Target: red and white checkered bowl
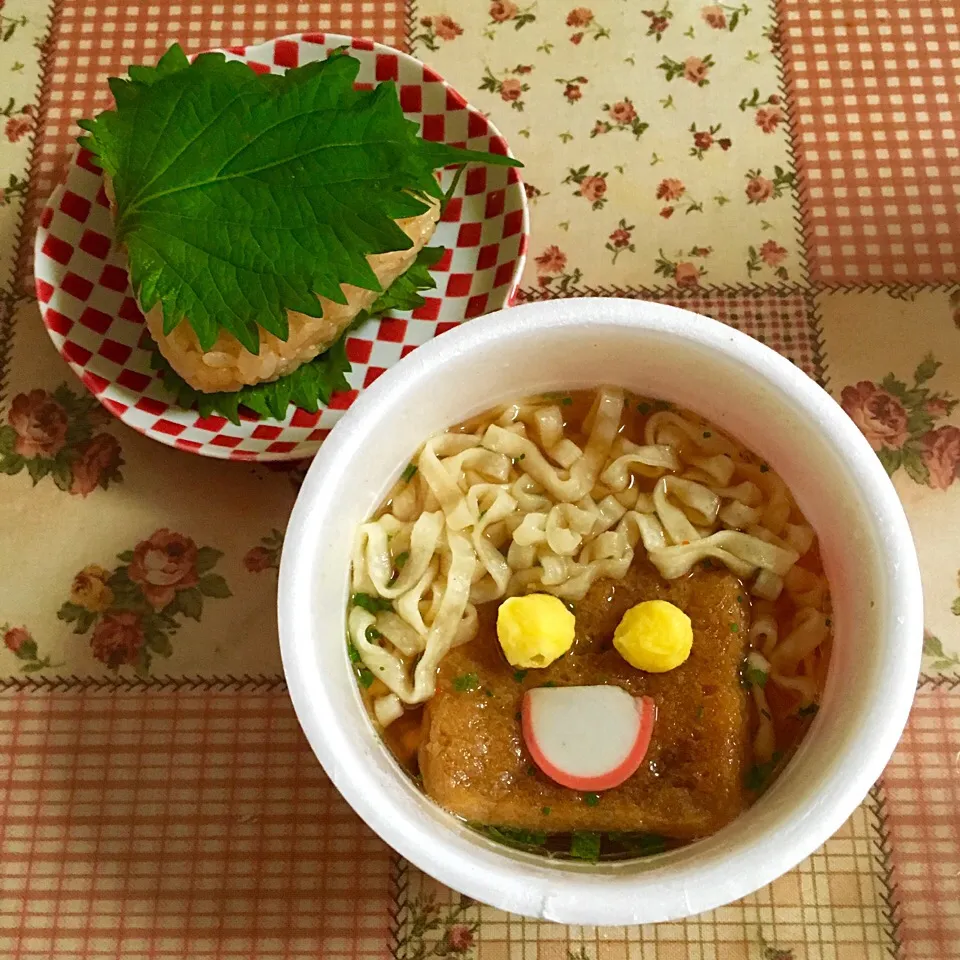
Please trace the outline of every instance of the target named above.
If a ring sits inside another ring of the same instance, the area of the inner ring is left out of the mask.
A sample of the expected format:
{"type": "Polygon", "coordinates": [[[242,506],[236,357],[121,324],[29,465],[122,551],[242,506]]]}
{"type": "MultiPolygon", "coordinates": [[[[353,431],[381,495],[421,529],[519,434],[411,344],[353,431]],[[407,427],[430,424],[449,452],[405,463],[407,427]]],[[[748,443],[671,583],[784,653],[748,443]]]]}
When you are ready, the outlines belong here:
{"type": "MultiPolygon", "coordinates": [[[[101,171],[88,151],[80,149],[45,208],[36,240],[35,276],[42,317],[53,342],[70,367],[106,408],[137,431],[174,447],[217,458],[264,461],[310,457],[361,390],[417,346],[466,320],[510,304],[523,268],[529,228],[525,191],[515,168],[470,166],[446,209],[431,244],[444,246],[447,252],[432,270],[438,283],[422,307],[410,313],[395,312],[353,331],[347,342],[350,387],[314,413],[290,406],[283,421],[249,416],[236,425],[219,416],[205,417],[175,404],[150,365],[150,338],[128,282],[125,254],[116,245],[101,171]]],[[[505,154],[508,146],[495,127],[437,74],[414,57],[376,43],[333,34],[306,33],[225,51],[228,57],[243,61],[259,72],[281,73],[292,66],[326,58],[329,51],[345,46],[361,62],[358,83],[397,82],[403,112],[420,124],[425,138],[505,154]]],[[[448,187],[452,174],[445,170],[442,184],[448,187]]]]}

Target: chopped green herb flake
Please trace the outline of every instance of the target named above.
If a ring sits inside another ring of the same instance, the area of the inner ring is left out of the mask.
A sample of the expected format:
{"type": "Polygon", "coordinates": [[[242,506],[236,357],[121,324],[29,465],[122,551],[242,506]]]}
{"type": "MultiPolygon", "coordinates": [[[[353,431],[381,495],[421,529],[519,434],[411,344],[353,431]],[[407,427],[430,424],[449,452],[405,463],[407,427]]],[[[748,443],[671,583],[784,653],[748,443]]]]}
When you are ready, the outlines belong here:
{"type": "MultiPolygon", "coordinates": [[[[526,771],[527,776],[534,776],[536,771],[535,767],[531,764],[527,764],[526,771]]],[[[519,718],[519,713],[518,716],[519,718]]]]}
{"type": "Polygon", "coordinates": [[[703,434],[703,438],[707,439],[711,437],[712,433],[709,431],[704,431],[703,434]]]}
{"type": "Polygon", "coordinates": [[[595,863],[599,858],[601,846],[601,837],[599,833],[577,831],[572,834],[570,852],[571,857],[595,863]]]}
{"type": "Polygon", "coordinates": [[[543,847],[547,839],[547,834],[540,831],[533,831],[516,828],[491,826],[478,823],[470,823],[471,827],[492,840],[510,847],[525,850],[535,850],[543,847]]]}
{"type": "Polygon", "coordinates": [[[608,838],[612,843],[620,847],[627,853],[638,857],[649,856],[663,852],[667,849],[667,842],[664,837],[654,834],[632,833],[608,833],[608,838]]]}
{"type": "Polygon", "coordinates": [[[556,683],[553,681],[548,681],[543,684],[542,683],[542,687],[547,688],[551,688],[556,687],[556,683]]]}
{"type": "Polygon", "coordinates": [[[352,664],[357,664],[361,662],[361,658],[359,652],[353,644],[354,643],[348,643],[347,647],[348,651],[348,656],[352,664]]]}
{"type": "Polygon", "coordinates": [[[701,566],[705,569],[709,570],[714,568],[714,563],[710,558],[706,558],[701,562],[701,566]]]}
{"type": "Polygon", "coordinates": [[[515,714],[515,720],[518,722],[522,722],[522,713],[518,710],[515,714]]]}
{"type": "Polygon", "coordinates": [[[572,405],[573,401],[574,400],[570,397],[564,397],[561,401],[563,405],[567,406],[572,405]]]}
{"type": "Polygon", "coordinates": [[[765,688],[768,678],[768,673],[760,669],[748,665],[744,675],[748,684],[757,686],[762,689],[765,688]]]}
{"type": "Polygon", "coordinates": [[[745,779],[745,785],[747,789],[756,792],[761,792],[765,789],[778,765],[782,755],[778,752],[773,754],[772,759],[766,763],[758,764],[754,764],[749,770],[745,779]]]}
{"type": "Polygon", "coordinates": [[[360,683],[365,689],[370,687],[374,681],[375,678],[372,672],[366,667],[361,667],[358,672],[358,679],[360,683]]]}
{"type": "Polygon", "coordinates": [[[738,633],[740,628],[738,624],[734,623],[730,623],[729,628],[731,633],[738,633]]]}
{"type": "Polygon", "coordinates": [[[394,563],[398,571],[403,569],[404,566],[409,558],[409,551],[403,551],[394,558],[394,563]]]}
{"type": "Polygon", "coordinates": [[[762,463],[759,468],[761,473],[765,473],[769,471],[769,467],[766,463],[762,463]]]}
{"type": "Polygon", "coordinates": [[[454,689],[458,692],[470,692],[477,689],[481,683],[476,673],[467,673],[456,677],[453,681],[454,689]]]}
{"type": "Polygon", "coordinates": [[[521,453],[517,458],[516,457],[517,461],[523,461],[525,458],[525,453],[521,453]]]}
{"type": "Polygon", "coordinates": [[[826,618],[828,619],[825,619],[825,624],[828,628],[832,626],[832,621],[830,618],[826,618]]]}
{"type": "Polygon", "coordinates": [[[417,473],[418,467],[413,463],[409,463],[402,473],[401,478],[403,481],[409,483],[417,473]]]}
{"type": "Polygon", "coordinates": [[[383,634],[373,626],[369,626],[365,632],[365,639],[373,645],[383,638],[383,634]]]}
{"type": "Polygon", "coordinates": [[[644,415],[650,414],[652,408],[650,403],[645,402],[637,403],[637,411],[644,415]]]}
{"type": "Polygon", "coordinates": [[[743,602],[743,597],[742,595],[738,595],[736,599],[738,603],[742,604],[743,602]]]}
{"type": "Polygon", "coordinates": [[[590,792],[592,793],[586,793],[583,798],[584,803],[589,807],[594,807],[598,805],[600,801],[600,796],[596,793],[590,792]]]}
{"type": "Polygon", "coordinates": [[[352,598],[352,604],[365,610],[370,613],[374,614],[393,610],[392,602],[383,598],[365,593],[355,593],[352,598]]]}
{"type": "Polygon", "coordinates": [[[541,814],[544,816],[549,816],[551,812],[551,807],[547,806],[543,806],[541,809],[541,814]]]}
{"type": "Polygon", "coordinates": [[[801,706],[797,711],[797,715],[800,717],[815,716],[819,709],[819,705],[816,703],[811,703],[801,706]]]}
{"type": "Polygon", "coordinates": [[[702,720],[704,713],[704,706],[702,703],[698,708],[696,715],[696,720],[702,720]]]}
{"type": "Polygon", "coordinates": [[[491,698],[495,696],[493,691],[492,690],[488,688],[484,688],[484,692],[486,696],[491,698]]]}
{"type": "Polygon", "coordinates": [[[527,675],[528,671],[524,669],[518,669],[514,671],[513,676],[514,681],[518,683],[522,683],[527,675]]]}

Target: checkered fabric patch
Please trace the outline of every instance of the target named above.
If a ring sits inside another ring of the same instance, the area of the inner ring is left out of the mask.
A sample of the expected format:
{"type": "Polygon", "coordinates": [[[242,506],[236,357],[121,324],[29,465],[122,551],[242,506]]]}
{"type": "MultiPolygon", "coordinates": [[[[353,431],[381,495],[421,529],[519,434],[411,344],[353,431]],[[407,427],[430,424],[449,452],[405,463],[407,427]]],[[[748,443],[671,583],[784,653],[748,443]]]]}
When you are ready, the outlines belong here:
{"type": "Polygon", "coordinates": [[[732,904],[679,921],[629,926],[570,926],[526,918],[467,900],[415,869],[402,863],[399,882],[398,940],[400,960],[449,953],[450,929],[472,932],[472,960],[684,960],[900,960],[885,929],[883,890],[874,873],[874,858],[878,839],[873,813],[866,804],[857,809],[844,826],[813,855],[769,885],[732,904]]]}
{"type": "MultiPolygon", "coordinates": [[[[43,212],[35,250],[36,285],[43,318],[54,344],[83,382],[111,412],[138,431],[177,448],[219,458],[261,460],[310,457],[359,392],[417,346],[461,322],[508,305],[522,270],[529,227],[524,189],[514,168],[472,167],[461,180],[430,243],[447,247],[448,252],[433,269],[438,289],[413,313],[395,313],[366,324],[347,340],[347,353],[353,368],[348,377],[351,389],[334,395],[316,414],[290,407],[284,421],[249,418],[236,425],[219,416],[205,417],[172,404],[150,362],[150,340],[128,283],[123,252],[113,242],[112,222],[100,170],[89,153],[80,149],[43,212]]],[[[346,44],[362,64],[357,83],[397,82],[404,113],[421,124],[424,137],[504,154],[508,148],[496,129],[435,73],[413,57],[380,45],[338,35],[301,34],[257,46],[231,48],[227,54],[261,72],[282,72],[287,68],[326,57],[329,51],[346,44]]],[[[446,171],[442,185],[448,186],[454,174],[446,171]]]]}
{"type": "Polygon", "coordinates": [[[787,65],[787,80],[795,97],[798,141],[797,152],[806,212],[811,279],[828,283],[956,280],[960,229],[955,207],[955,185],[960,174],[960,152],[956,126],[960,87],[955,61],[960,49],[960,30],[954,6],[930,1],[873,3],[867,0],[779,0],[781,31],[787,65]]]}
{"type": "Polygon", "coordinates": [[[816,348],[807,299],[801,294],[772,295],[692,296],[663,301],[713,318],[736,328],[762,342],[790,360],[811,376],[816,376],[816,348]]]}
{"type": "Polygon", "coordinates": [[[902,935],[909,960],[942,960],[960,956],[960,763],[960,697],[945,688],[919,691],[905,734],[884,776],[888,801],[890,831],[894,843],[896,880],[902,898],[910,904],[904,915],[902,935]]]}
{"type": "Polygon", "coordinates": [[[372,960],[386,956],[390,923],[391,852],[349,808],[325,776],[300,731],[286,692],[242,692],[40,692],[0,695],[0,719],[7,734],[0,761],[3,802],[0,806],[0,955],[9,960],[46,957],[121,958],[128,960],[171,958],[372,960]]]}
{"type": "MultiPolygon", "coordinates": [[[[705,315],[736,328],[762,342],[790,360],[812,377],[818,377],[819,371],[812,302],[802,293],[777,292],[763,293],[705,293],[696,292],[675,296],[664,296],[658,291],[646,292],[634,289],[607,288],[600,291],[578,290],[574,295],[598,295],[654,300],[705,315]]],[[[517,300],[526,302],[553,298],[536,288],[521,288],[516,295],[517,300]]]]}
{"type": "Polygon", "coordinates": [[[213,4],[190,2],[106,2],[94,5],[87,0],[60,0],[50,40],[52,55],[47,77],[49,103],[40,137],[38,163],[31,177],[31,193],[41,202],[53,191],[60,173],[74,150],[75,124],[80,107],[90,113],[110,108],[107,77],[121,74],[129,63],[153,62],[175,40],[187,50],[204,50],[259,43],[271,36],[296,32],[319,31],[369,38],[392,47],[403,48],[403,3],[398,0],[350,0],[346,2],[250,2],[246,0],[225,0],[213,4]]]}

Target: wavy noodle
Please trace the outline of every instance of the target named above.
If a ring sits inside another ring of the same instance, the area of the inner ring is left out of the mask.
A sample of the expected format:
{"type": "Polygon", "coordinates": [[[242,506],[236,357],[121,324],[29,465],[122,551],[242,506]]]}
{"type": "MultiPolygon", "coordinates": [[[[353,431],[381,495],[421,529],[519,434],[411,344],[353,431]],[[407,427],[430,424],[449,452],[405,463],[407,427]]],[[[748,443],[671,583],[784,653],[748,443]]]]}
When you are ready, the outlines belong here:
{"type": "Polygon", "coordinates": [[[756,524],[760,517],[760,511],[735,500],[730,500],[718,511],[718,517],[727,528],[741,530],[756,524]]]}
{"type": "Polygon", "coordinates": [[[408,674],[404,660],[396,654],[370,641],[367,636],[369,628],[375,627],[376,616],[356,605],[351,609],[348,621],[348,630],[352,641],[366,667],[405,703],[414,703],[414,687],[408,674]]]}
{"type": "Polygon", "coordinates": [[[396,694],[390,693],[377,699],[374,703],[374,713],[378,723],[384,728],[402,716],[404,712],[404,707],[402,702],[396,694]]]}
{"type": "Polygon", "coordinates": [[[478,447],[474,447],[443,460],[443,465],[458,487],[462,487],[463,474],[482,477],[482,480],[472,479],[467,484],[468,488],[474,483],[486,481],[505,482],[509,476],[511,465],[509,458],[478,447]]]}
{"type": "Polygon", "coordinates": [[[614,491],[623,491],[631,481],[631,474],[636,473],[649,477],[658,477],[665,471],[678,471],[681,467],[680,461],[672,447],[664,445],[637,446],[629,443],[629,451],[615,460],[601,473],[601,480],[614,491]]]}
{"type": "Polygon", "coordinates": [[[678,414],[668,411],[663,411],[652,414],[648,419],[645,428],[644,437],[646,444],[651,445],[663,443],[679,448],[681,455],[684,455],[686,447],[691,444],[697,448],[703,431],[678,414]]]}
{"type": "Polygon", "coordinates": [[[596,504],[597,512],[597,518],[594,531],[599,534],[608,530],[616,524],[627,512],[627,508],[612,495],[608,495],[596,504]]]}
{"type": "Polygon", "coordinates": [[[754,735],[753,746],[754,757],[757,762],[766,763],[771,761],[776,749],[776,733],[765,691],[765,686],[769,681],[771,673],[771,665],[763,655],[755,650],[751,650],[746,659],[750,689],[757,715],[757,728],[754,735]],[[757,681],[756,674],[762,675],[762,682],[757,681]]]}
{"type": "Polygon", "coordinates": [[[404,484],[401,490],[393,496],[391,503],[391,511],[396,518],[403,522],[412,522],[420,513],[419,484],[411,482],[404,484]]]}
{"type": "Polygon", "coordinates": [[[788,676],[775,671],[770,674],[770,681],[783,688],[800,694],[801,701],[804,705],[816,701],[818,692],[818,686],[815,680],[811,677],[803,675],[792,675],[788,676]]]}
{"type": "Polygon", "coordinates": [[[423,652],[425,645],[425,639],[426,629],[421,633],[401,616],[395,612],[389,611],[376,614],[375,627],[403,656],[411,657],[423,652]]]}
{"type": "Polygon", "coordinates": [[[711,457],[695,457],[689,458],[689,462],[703,472],[715,483],[725,486],[729,483],[734,474],[736,468],[733,460],[729,454],[718,454],[711,457]]]}
{"type": "Polygon", "coordinates": [[[553,504],[552,500],[543,494],[543,488],[531,477],[522,473],[510,488],[511,495],[517,500],[520,510],[525,513],[537,511],[547,512],[553,504]]]}
{"type": "Polygon", "coordinates": [[[771,659],[774,666],[780,673],[789,673],[795,671],[799,663],[820,646],[827,637],[828,631],[824,615],[810,606],[798,610],[795,616],[792,631],[777,645],[771,659]]]}
{"type": "Polygon", "coordinates": [[[749,640],[751,648],[758,648],[765,658],[769,658],[777,642],[779,629],[772,605],[759,600],[754,606],[752,620],[749,635],[749,640]]]}
{"type": "Polygon", "coordinates": [[[631,547],[635,547],[638,540],[642,541],[643,547],[648,553],[665,548],[667,544],[667,538],[660,520],[653,514],[641,513],[637,511],[628,512],[618,526],[618,530],[623,531],[631,547]]]}
{"type": "Polygon", "coordinates": [[[583,455],[583,451],[571,440],[565,438],[560,441],[548,449],[548,456],[561,467],[565,468],[569,468],[583,455]]]}
{"type": "Polygon", "coordinates": [[[779,576],[769,570],[760,570],[750,588],[750,592],[754,595],[768,601],[773,601],[778,598],[783,588],[783,579],[779,576]]]}
{"type": "Polygon", "coordinates": [[[477,484],[469,489],[466,498],[468,507],[477,519],[473,526],[471,541],[479,562],[477,572],[480,576],[476,577],[471,589],[470,598],[473,603],[480,603],[495,599],[503,595],[510,578],[510,567],[503,555],[485,536],[487,527],[504,520],[518,509],[516,500],[507,493],[505,485],[477,484]]]}
{"type": "MultiPolygon", "coordinates": [[[[388,610],[357,601],[348,614],[348,634],[362,662],[390,691],[373,702],[374,716],[382,727],[396,720],[406,706],[424,703],[435,691],[437,665],[452,647],[469,641],[478,631],[477,605],[532,591],[545,591],[567,600],[581,600],[598,578],[623,579],[638,551],[646,555],[666,580],[685,576],[700,560],[715,559],[744,580],[755,599],[748,644],[770,681],[810,702],[815,696],[829,641],[827,586],[822,578],[794,564],[814,547],[815,533],[802,519],[783,481],[723,434],[694,417],[663,409],[647,418],[642,445],[621,434],[625,398],[622,390],[601,388],[576,437],[565,436],[564,414],[555,395],[507,405],[456,430],[429,438],[412,464],[417,469],[396,487],[385,511],[359,528],[353,550],[352,590],[379,598],[388,610]],[[780,636],[772,602],[784,590],[798,610],[788,635],[780,636]]],[[[754,747],[758,760],[773,756],[775,739],[763,686],[753,685],[753,697],[761,720],[754,747]]]]}
{"type": "Polygon", "coordinates": [[[718,559],[739,576],[749,576],[757,567],[782,576],[795,563],[797,555],[752,536],[735,531],[724,530],[688,543],[668,546],[658,550],[649,551],[651,561],[665,579],[674,579],[689,572],[696,563],[709,557],[718,559]]]}
{"type": "Polygon", "coordinates": [[[421,615],[420,608],[423,596],[430,590],[439,572],[439,557],[433,557],[430,565],[418,582],[408,591],[398,598],[395,605],[398,613],[421,636],[426,637],[428,628],[421,615]]]}
{"type": "Polygon", "coordinates": [[[537,410],[534,415],[541,446],[545,449],[549,450],[559,444],[563,436],[563,417],[559,407],[554,405],[537,410]]]}
{"type": "Polygon", "coordinates": [[[787,523],[783,538],[787,545],[794,550],[801,556],[809,552],[812,547],[815,540],[815,534],[811,527],[805,524],[795,524],[787,523]]]}
{"type": "Polygon", "coordinates": [[[418,466],[447,519],[447,525],[453,530],[459,530],[469,525],[471,517],[462,492],[457,482],[444,467],[439,458],[442,453],[455,454],[470,446],[474,446],[478,443],[474,437],[447,434],[427,441],[419,458],[418,466]]]}
{"type": "Polygon", "coordinates": [[[575,502],[590,492],[603,465],[620,425],[624,399],[623,391],[604,389],[598,392],[598,401],[590,436],[582,457],[573,464],[567,478],[561,478],[557,472],[547,461],[539,449],[531,441],[508,434],[502,428],[492,425],[484,435],[483,443],[487,448],[514,458],[524,457],[523,470],[541,484],[545,490],[561,502],[575,502]]]}
{"type": "Polygon", "coordinates": [[[712,487],[712,492],[723,499],[733,500],[748,506],[757,506],[762,502],[763,496],[762,492],[757,485],[749,481],[744,481],[734,486],[722,487],[712,487]]]}
{"type": "Polygon", "coordinates": [[[721,502],[719,497],[702,484],[678,477],[665,476],[661,479],[654,491],[654,502],[659,512],[658,494],[662,494],[666,497],[675,497],[685,508],[684,513],[698,524],[710,526],[715,522],[721,502]]]}
{"type": "Polygon", "coordinates": [[[798,608],[811,607],[818,609],[822,607],[826,593],[826,585],[823,579],[811,571],[799,566],[795,566],[784,576],[784,585],[788,593],[798,608]]]}

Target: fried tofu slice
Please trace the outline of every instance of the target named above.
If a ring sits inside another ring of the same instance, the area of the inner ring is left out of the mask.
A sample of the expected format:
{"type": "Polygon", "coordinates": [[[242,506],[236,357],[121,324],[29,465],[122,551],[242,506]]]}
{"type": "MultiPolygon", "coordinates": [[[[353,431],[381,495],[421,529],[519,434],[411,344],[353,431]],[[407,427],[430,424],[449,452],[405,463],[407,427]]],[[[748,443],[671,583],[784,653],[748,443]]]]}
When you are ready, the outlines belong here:
{"type": "MultiPolygon", "coordinates": [[[[295,311],[288,311],[289,337],[285,342],[259,327],[260,353],[255,355],[246,350],[232,334],[222,331],[211,350],[203,352],[190,323],[182,322],[168,335],[163,333],[162,307],[159,303],[145,315],[148,327],[161,352],[177,373],[195,389],[205,392],[235,391],[246,385],[273,380],[292,372],[333,345],[361,311],[371,306],[381,294],[344,283],[341,288],[347,299],[346,305],[318,296],[323,309],[323,317],[311,317],[295,311]]],[[[366,259],[384,290],[411,267],[421,249],[429,242],[439,217],[439,204],[434,201],[429,210],[418,216],[395,221],[413,242],[411,249],[370,255],[366,259]]]]}
{"type": "Polygon", "coordinates": [[[425,709],[419,760],[425,792],[451,812],[475,823],[558,833],[580,830],[652,833],[682,841],[710,835],[736,817],[744,806],[744,778],[749,728],[746,694],[739,680],[748,627],[748,606],[739,580],[725,571],[702,570],[687,578],[667,584],[645,560],[636,562],[623,582],[599,581],[576,607],[577,639],[569,654],[546,669],[517,672],[505,661],[497,641],[493,616],[485,616],[477,639],[450,652],[441,664],[437,692],[425,709]],[[617,684],[634,695],[650,695],[658,708],[650,748],[639,770],[622,785],[586,802],[582,794],[554,783],[535,767],[521,737],[520,710],[524,690],[550,683],[557,685],[617,684]],[[652,599],[668,600],[689,614],[695,637],[690,658],[678,668],[663,674],[648,674],[632,668],[612,647],[612,635],[624,612],[635,604],[652,599]]]}

